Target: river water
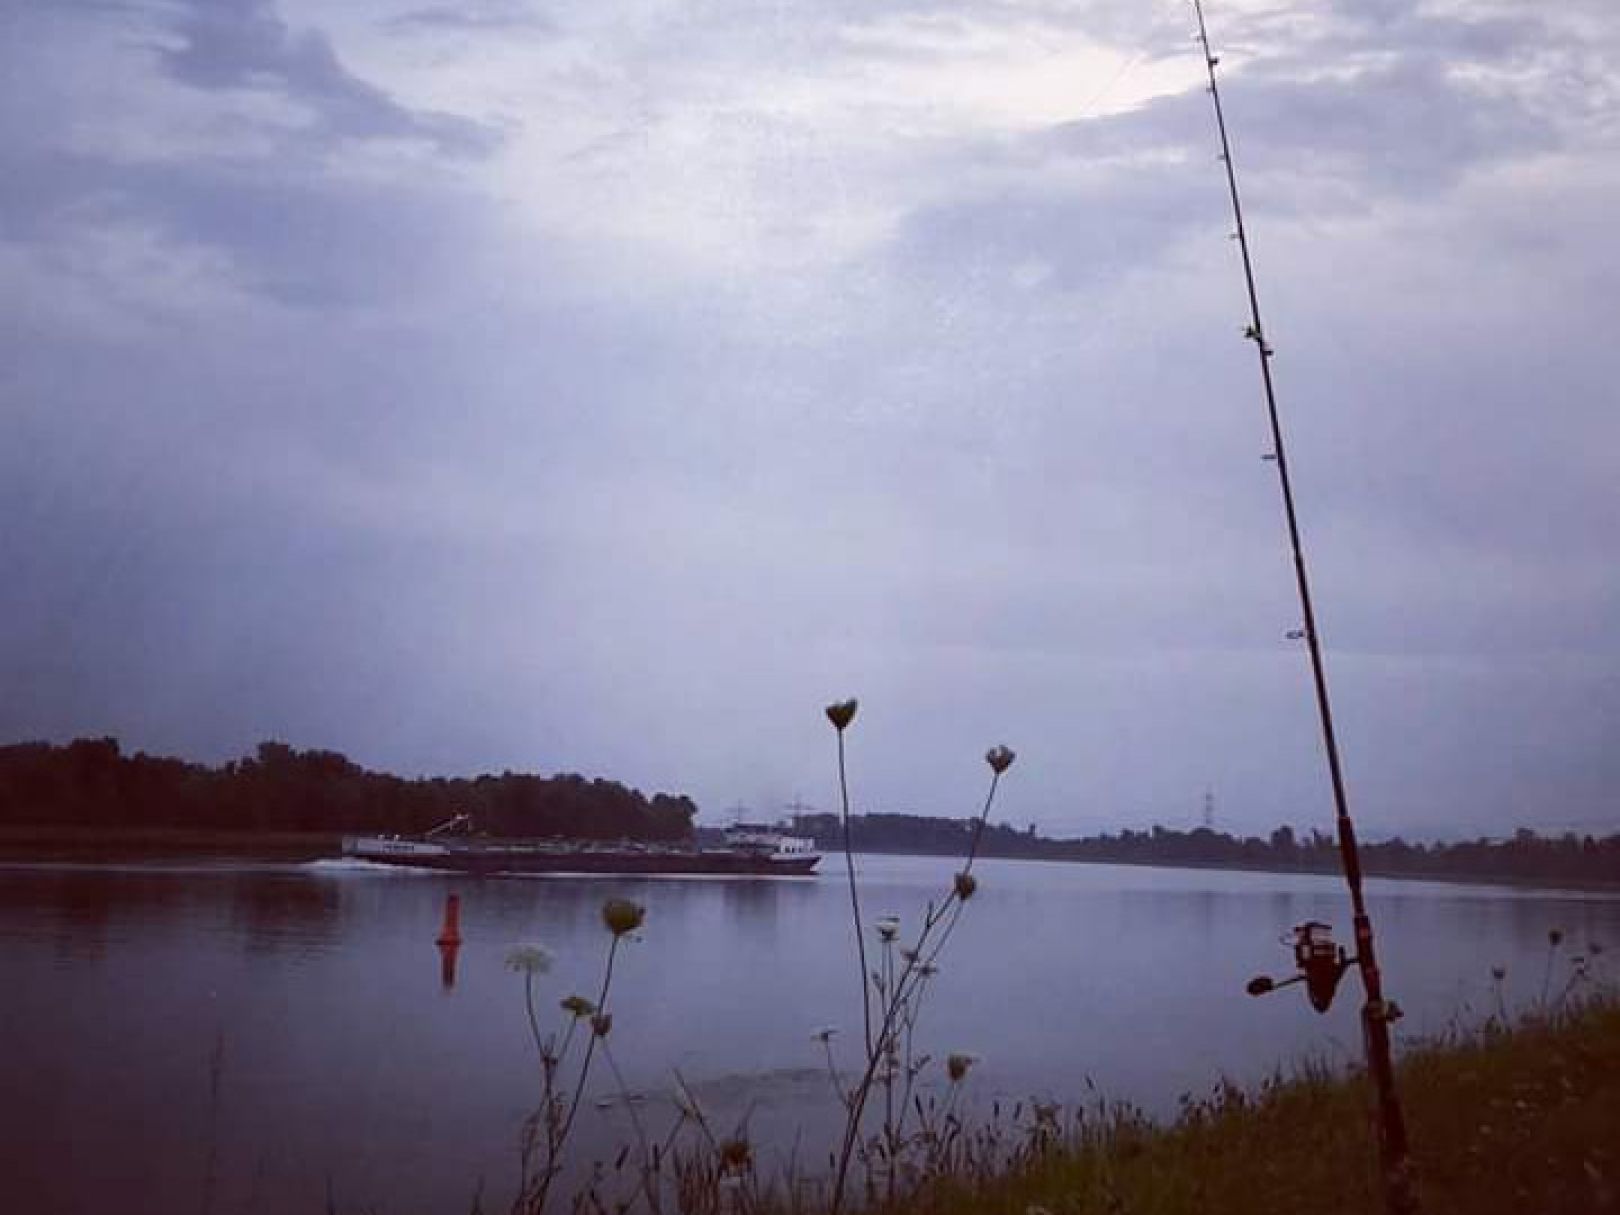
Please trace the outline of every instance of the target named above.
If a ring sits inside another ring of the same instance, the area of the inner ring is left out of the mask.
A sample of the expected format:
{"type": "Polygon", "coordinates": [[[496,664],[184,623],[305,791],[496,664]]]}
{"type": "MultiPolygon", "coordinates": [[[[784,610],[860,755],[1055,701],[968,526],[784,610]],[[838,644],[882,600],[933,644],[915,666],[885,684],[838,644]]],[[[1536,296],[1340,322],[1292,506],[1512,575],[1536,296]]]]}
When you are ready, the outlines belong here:
{"type": "MultiPolygon", "coordinates": [[[[629,1088],[656,1110],[677,1068],[719,1124],[746,1120],[765,1162],[825,1160],[834,1108],[817,1029],[837,1025],[844,1066],[861,1026],[846,886],[833,857],[815,879],[451,878],[351,864],[0,865],[0,1039],[6,1046],[0,1207],[34,1214],[117,1210],[193,1212],[371,1210],[404,1214],[466,1211],[482,1185],[487,1209],[503,1210],[517,1178],[519,1128],[537,1093],[520,976],[506,965],[513,946],[542,943],[555,960],[535,986],[544,1017],[571,991],[594,995],[609,938],[598,914],[604,898],[623,895],[647,906],[645,929],[620,952],[612,997],[614,1054],[629,1088]],[[435,943],[448,894],[460,896],[462,937],[452,984],[435,943]]],[[[1288,928],[1309,918],[1329,921],[1349,937],[1343,885],[1325,877],[986,860],[979,889],[949,946],[917,1032],[926,1050],[980,1055],[967,1087],[977,1105],[1030,1096],[1069,1099],[1096,1088],[1161,1112],[1226,1075],[1247,1082],[1304,1057],[1350,1062],[1360,1050],[1353,974],[1330,1014],[1313,1014],[1297,988],[1254,1000],[1242,988],[1254,972],[1286,973],[1288,928]]],[[[1620,900],[1597,895],[1373,880],[1368,887],[1390,992],[1405,1007],[1404,1038],[1482,1017],[1497,1006],[1492,967],[1505,968],[1504,997],[1517,1006],[1565,985],[1572,953],[1620,943],[1620,900]],[[1565,934],[1558,956],[1549,957],[1549,929],[1565,934]]],[[[909,927],[951,880],[948,859],[858,857],[866,918],[895,913],[909,927]]],[[[580,1124],[580,1152],[598,1155],[627,1131],[612,1076],[599,1069],[580,1124]]]]}

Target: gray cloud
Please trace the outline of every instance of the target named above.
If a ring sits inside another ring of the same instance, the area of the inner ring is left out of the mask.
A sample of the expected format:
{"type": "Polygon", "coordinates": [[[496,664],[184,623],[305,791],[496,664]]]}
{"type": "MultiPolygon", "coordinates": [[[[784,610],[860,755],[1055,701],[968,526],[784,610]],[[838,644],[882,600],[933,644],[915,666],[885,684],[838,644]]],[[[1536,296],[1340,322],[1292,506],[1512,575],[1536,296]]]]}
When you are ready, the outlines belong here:
{"type": "Polygon", "coordinates": [[[556,29],[555,24],[537,5],[521,0],[484,0],[480,3],[462,0],[453,4],[434,4],[411,10],[392,19],[391,24],[397,28],[416,31],[458,31],[471,32],[493,30],[503,31],[520,30],[531,32],[556,29]]]}
{"type": "Polygon", "coordinates": [[[343,67],[327,37],[317,30],[295,30],[279,17],[274,0],[196,0],[182,5],[174,27],[182,41],[179,47],[161,51],[162,59],[175,79],[200,90],[275,88],[290,100],[308,105],[328,132],[351,138],[396,138],[425,140],[448,153],[481,154],[491,149],[495,133],[470,121],[450,115],[411,111],[343,67]]]}
{"type": "MultiPolygon", "coordinates": [[[[1142,65],[1186,54],[1184,21],[1167,7],[961,5],[952,37],[857,37],[866,9],[691,14],[667,28],[563,6],[516,73],[466,108],[514,115],[508,144],[461,141],[464,121],[399,99],[456,96],[496,61],[478,8],[421,62],[444,12],[300,30],[261,3],[78,16],[34,10],[45,57],[2,51],[0,258],[17,289],[4,302],[0,531],[0,737],[118,732],[132,744],[219,757],[274,734],[410,771],[571,767],[695,793],[703,802],[825,800],[824,700],[863,696],[857,787],[865,804],[957,813],[990,741],[1022,752],[1006,813],[1058,830],[1195,817],[1206,785],[1236,826],[1319,819],[1325,801],[1287,566],[1205,98],[1193,88],[1083,123],[951,130],[920,99],[875,97],[896,128],[820,128],[823,94],[906,64],[948,89],[960,39],[1024,20],[1056,37],[1084,30],[1142,65]],[[846,200],[855,236],[810,259],[796,246],[846,200]],[[377,30],[363,79],[339,52],[377,30]],[[111,33],[129,28],[175,40],[157,55],[111,33]],[[256,105],[266,97],[314,118],[293,125],[256,105]]],[[[1607,304],[1616,287],[1614,106],[1565,16],[1385,3],[1223,15],[1218,28],[1354,787],[1374,828],[1431,831],[1573,821],[1609,812],[1620,705],[1619,595],[1606,522],[1620,513],[1607,304]]]]}
{"type": "Polygon", "coordinates": [[[14,239],[77,241],[87,230],[120,223],[147,226],[178,244],[214,250],[231,264],[241,287],[289,305],[367,305],[424,288],[454,252],[456,234],[465,232],[475,204],[450,190],[432,191],[330,177],[313,164],[301,175],[268,174],[252,165],[201,161],[179,165],[120,163],[99,157],[39,150],[16,153],[0,150],[0,170],[19,185],[0,204],[0,223],[14,239]]]}
{"type": "MultiPolygon", "coordinates": [[[[1556,153],[1567,141],[1538,94],[1511,93],[1473,80],[1462,69],[1522,56],[1526,40],[1548,32],[1536,19],[1420,17],[1402,0],[1383,6],[1351,6],[1309,40],[1309,49],[1226,74],[1226,104],[1253,211],[1268,219],[1367,212],[1380,205],[1455,188],[1465,175],[1527,157],[1556,153]],[[1322,75],[1323,58],[1329,49],[1352,69],[1348,75],[1322,75]],[[1399,39],[1400,57],[1379,52],[1379,37],[1399,39]]],[[[900,252],[922,270],[968,265],[1028,266],[1065,289],[1150,263],[1156,252],[1207,229],[1222,185],[1209,101],[1201,90],[1157,98],[1122,113],[1064,124],[1052,130],[980,146],[953,166],[962,183],[952,197],[919,207],[904,220],[900,252]]]]}

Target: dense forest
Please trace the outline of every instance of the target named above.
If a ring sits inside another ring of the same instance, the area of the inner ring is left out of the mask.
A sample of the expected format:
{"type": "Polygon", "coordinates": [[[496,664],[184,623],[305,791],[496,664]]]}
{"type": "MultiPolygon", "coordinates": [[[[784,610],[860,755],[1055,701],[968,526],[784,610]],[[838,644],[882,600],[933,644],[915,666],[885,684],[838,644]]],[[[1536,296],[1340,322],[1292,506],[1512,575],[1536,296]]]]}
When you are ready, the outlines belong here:
{"type": "Polygon", "coordinates": [[[216,767],[139,753],[125,756],[115,738],[81,739],[61,747],[38,741],[0,747],[0,825],[322,832],[418,832],[460,813],[471,814],[478,829],[500,835],[679,841],[690,839],[696,806],[686,795],[656,794],[650,797],[616,782],[570,774],[543,776],[510,772],[467,779],[409,779],[365,769],[332,750],[298,750],[278,742],[262,742],[254,755],[216,767]]]}
{"type": "MultiPolygon", "coordinates": [[[[1334,836],[1316,830],[1302,837],[1289,827],[1280,827],[1265,838],[1232,836],[1207,828],[1182,831],[1161,827],[1072,839],[1050,839],[1003,824],[986,824],[980,845],[981,855],[1016,858],[1335,872],[1341,864],[1334,836]]],[[[1396,839],[1360,844],[1364,870],[1372,875],[1510,879],[1563,882],[1620,884],[1620,833],[1600,838],[1570,834],[1546,838],[1523,828],[1507,839],[1424,844],[1396,839]]],[[[851,838],[857,851],[962,854],[971,836],[973,820],[882,813],[852,817],[851,838]]],[[[796,818],[797,829],[828,849],[842,847],[842,828],[836,815],[814,814],[796,818]]]]}
{"type": "MultiPolygon", "coordinates": [[[[645,794],[617,782],[568,774],[549,776],[510,772],[466,778],[407,779],[366,769],[333,751],[295,749],[278,741],[261,743],[254,754],[216,767],[142,753],[126,756],[115,739],[99,737],[59,746],[36,741],[0,747],[0,827],[157,828],[338,833],[423,831],[459,813],[471,814],[478,829],[495,835],[691,841],[696,805],[686,795],[645,794]]],[[[1335,839],[1320,830],[1301,835],[1285,825],[1264,838],[1231,836],[1205,827],[1184,831],[1160,827],[1079,838],[1052,839],[1002,823],[985,825],[979,852],[995,857],[1334,872],[1340,864],[1335,839]]],[[[1544,837],[1523,828],[1507,839],[1424,844],[1396,839],[1361,844],[1364,869],[1374,875],[1509,879],[1620,884],[1620,834],[1544,837]]],[[[974,820],[876,812],[851,818],[851,835],[857,851],[961,855],[967,847],[974,820]]],[[[805,814],[794,819],[797,833],[813,836],[826,851],[842,848],[842,825],[833,814],[805,814]]]]}

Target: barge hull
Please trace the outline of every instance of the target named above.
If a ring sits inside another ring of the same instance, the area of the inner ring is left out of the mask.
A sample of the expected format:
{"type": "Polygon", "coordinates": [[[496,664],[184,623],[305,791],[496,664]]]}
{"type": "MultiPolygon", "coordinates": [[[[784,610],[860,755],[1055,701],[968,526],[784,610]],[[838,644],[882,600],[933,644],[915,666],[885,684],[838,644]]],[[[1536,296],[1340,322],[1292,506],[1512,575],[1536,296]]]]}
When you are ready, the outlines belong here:
{"type": "Polygon", "coordinates": [[[355,851],[347,854],[356,859],[402,867],[481,876],[520,874],[715,875],[724,876],[803,876],[812,874],[821,857],[817,856],[771,860],[743,855],[711,854],[632,855],[588,852],[546,853],[501,856],[486,854],[392,855],[355,851]]]}

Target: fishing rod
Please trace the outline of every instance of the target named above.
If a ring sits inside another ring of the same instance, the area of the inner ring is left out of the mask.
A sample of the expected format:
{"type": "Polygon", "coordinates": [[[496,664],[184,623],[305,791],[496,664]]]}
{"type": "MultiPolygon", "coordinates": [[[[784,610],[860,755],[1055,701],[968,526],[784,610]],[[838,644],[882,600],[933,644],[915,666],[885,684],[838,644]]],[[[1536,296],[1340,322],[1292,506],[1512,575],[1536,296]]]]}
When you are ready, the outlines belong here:
{"type": "Polygon", "coordinates": [[[1355,954],[1352,958],[1332,942],[1327,926],[1313,922],[1296,928],[1295,957],[1298,976],[1280,985],[1264,975],[1250,982],[1249,994],[1260,995],[1286,984],[1303,980],[1314,1008],[1325,1013],[1341,978],[1351,965],[1358,967],[1365,994],[1361,1015],[1368,1072],[1374,1084],[1385,1202],[1390,1215],[1412,1215],[1417,1209],[1410,1171],[1406,1125],[1395,1082],[1389,1026],[1400,1014],[1397,1006],[1384,998],[1371,921],[1364,901],[1358,844],[1351,816],[1285,447],[1271,364],[1274,354],[1262,323],[1254,267],[1217,75],[1218,57],[1212,52],[1201,0],[1193,0],[1225,173],[1251,317],[1243,335],[1255,344],[1273,447],[1269,455],[1277,470],[1304,627],[1290,636],[1303,638],[1309,655],[1321,732],[1331,782],[1342,867],[1352,902],[1355,954]]]}

